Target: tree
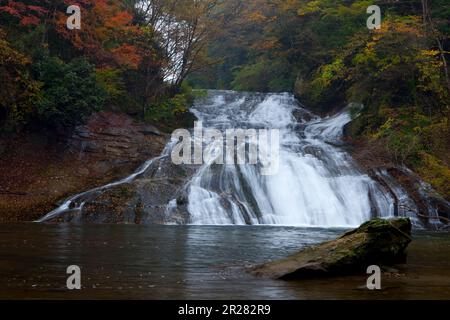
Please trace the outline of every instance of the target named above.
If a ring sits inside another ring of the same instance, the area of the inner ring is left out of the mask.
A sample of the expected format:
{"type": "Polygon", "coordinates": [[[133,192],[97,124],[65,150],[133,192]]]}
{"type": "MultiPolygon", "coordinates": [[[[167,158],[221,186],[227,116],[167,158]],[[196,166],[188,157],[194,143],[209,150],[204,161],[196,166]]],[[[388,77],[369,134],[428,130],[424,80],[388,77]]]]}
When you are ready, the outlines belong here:
{"type": "Polygon", "coordinates": [[[423,22],[426,32],[428,32],[430,37],[432,37],[436,43],[442,62],[442,68],[444,73],[448,92],[450,93],[450,78],[448,69],[448,65],[442,39],[442,35],[436,27],[431,13],[431,8],[428,0],[421,0],[422,6],[422,12],[423,22]]]}
{"type": "Polygon", "coordinates": [[[39,119],[45,124],[56,127],[70,127],[79,123],[87,116],[93,112],[101,109],[105,101],[106,93],[103,88],[98,85],[95,77],[93,65],[89,64],[84,58],[75,59],[69,63],[65,63],[61,60],[55,57],[49,57],[47,56],[37,63],[36,68],[37,79],[43,84],[42,89],[42,98],[37,104],[39,119]]]}
{"type": "Polygon", "coordinates": [[[5,3],[0,7],[0,14],[7,17],[11,20],[19,24],[24,27],[33,26],[39,25],[49,12],[48,8],[51,2],[50,0],[38,1],[29,0],[27,1],[17,1],[9,0],[7,1],[1,1],[5,3]]]}
{"type": "Polygon", "coordinates": [[[4,38],[4,33],[0,31],[0,72],[2,79],[2,84],[0,88],[0,130],[17,130],[36,114],[36,102],[39,101],[39,84],[32,79],[28,71],[31,61],[28,57],[14,49],[4,38]]]}
{"type": "Polygon", "coordinates": [[[164,79],[176,86],[180,85],[188,75],[195,71],[199,70],[212,63],[208,58],[206,51],[208,42],[218,33],[217,22],[212,19],[213,15],[219,0],[200,0],[196,1],[182,0],[143,0],[137,2],[138,17],[140,23],[151,27],[156,32],[161,48],[163,49],[166,60],[164,67],[164,79]]]}
{"type": "MultiPolygon", "coordinates": [[[[56,33],[65,40],[69,41],[73,48],[81,54],[90,58],[97,66],[102,67],[112,66],[130,68],[137,68],[142,58],[133,42],[136,37],[140,34],[140,30],[133,24],[133,16],[121,2],[116,0],[85,0],[80,4],[82,7],[82,26],[81,30],[69,30],[66,26],[67,14],[62,10],[58,11],[55,26],[56,33]]],[[[66,5],[70,2],[66,0],[66,5]]]]}

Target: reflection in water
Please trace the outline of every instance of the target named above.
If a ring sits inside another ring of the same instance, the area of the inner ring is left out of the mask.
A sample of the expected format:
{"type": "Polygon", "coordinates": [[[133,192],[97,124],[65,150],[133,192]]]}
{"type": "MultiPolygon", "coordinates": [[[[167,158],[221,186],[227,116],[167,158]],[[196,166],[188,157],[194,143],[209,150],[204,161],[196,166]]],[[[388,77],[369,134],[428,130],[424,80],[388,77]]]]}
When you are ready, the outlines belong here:
{"type": "Polygon", "coordinates": [[[317,280],[308,280],[289,282],[256,278],[245,272],[245,266],[283,257],[306,246],[331,239],[342,233],[342,229],[315,229],[288,227],[240,226],[191,226],[69,225],[18,224],[14,225],[0,225],[0,298],[97,298],[180,299],[323,299],[400,298],[450,298],[449,268],[450,264],[450,238],[448,234],[432,233],[417,234],[409,250],[409,260],[407,266],[400,266],[397,274],[384,274],[382,282],[383,292],[370,292],[364,289],[366,275],[317,280]],[[66,286],[66,267],[73,264],[81,266],[83,291],[67,291],[66,286]]]}

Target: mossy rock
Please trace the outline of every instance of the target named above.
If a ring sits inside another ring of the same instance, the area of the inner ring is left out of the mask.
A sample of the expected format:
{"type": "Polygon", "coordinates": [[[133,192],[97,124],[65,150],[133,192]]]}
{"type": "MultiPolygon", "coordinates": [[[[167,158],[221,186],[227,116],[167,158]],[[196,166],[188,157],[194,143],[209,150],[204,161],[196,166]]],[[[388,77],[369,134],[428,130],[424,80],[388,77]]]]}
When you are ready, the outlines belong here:
{"type": "Polygon", "coordinates": [[[302,278],[337,275],[363,272],[371,265],[388,266],[405,261],[406,257],[405,249],[411,241],[411,221],[406,218],[398,218],[394,219],[376,219],[365,223],[358,228],[348,232],[337,239],[307,248],[284,259],[271,262],[253,268],[252,273],[259,276],[282,279],[302,278]]]}

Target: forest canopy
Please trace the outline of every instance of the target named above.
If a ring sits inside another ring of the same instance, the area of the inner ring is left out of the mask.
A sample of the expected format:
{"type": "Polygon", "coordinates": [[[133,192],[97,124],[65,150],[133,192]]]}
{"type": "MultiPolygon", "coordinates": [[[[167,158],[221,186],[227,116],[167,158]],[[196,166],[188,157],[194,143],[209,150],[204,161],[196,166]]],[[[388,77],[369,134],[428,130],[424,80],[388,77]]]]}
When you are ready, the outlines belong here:
{"type": "Polygon", "coordinates": [[[106,109],[120,110],[151,120],[171,120],[178,113],[185,113],[193,98],[191,90],[182,84],[186,76],[203,64],[205,43],[213,30],[209,22],[208,14],[214,7],[214,1],[138,0],[80,0],[75,2],[68,0],[28,0],[22,1],[0,0],[0,70],[4,84],[0,89],[0,127],[2,131],[19,131],[29,126],[66,127],[77,124],[94,111],[106,109]],[[69,8],[75,4],[79,9],[80,28],[68,28],[68,21],[73,13],[69,8]]]}
{"type": "Polygon", "coordinates": [[[366,146],[366,159],[384,155],[390,161],[413,168],[444,195],[449,196],[450,83],[448,62],[450,47],[450,3],[446,0],[215,0],[76,0],[81,10],[81,29],[67,29],[67,8],[74,3],[70,0],[0,0],[0,72],[3,80],[0,89],[0,132],[18,132],[31,128],[69,128],[81,122],[90,114],[98,110],[118,110],[151,122],[168,124],[184,114],[192,103],[195,95],[191,87],[199,89],[229,89],[245,91],[292,91],[306,107],[320,113],[329,113],[342,108],[351,102],[361,103],[364,109],[353,112],[354,120],[346,129],[347,135],[366,146]],[[367,8],[372,5],[381,7],[381,29],[368,30],[366,23],[368,17],[367,8]]]}

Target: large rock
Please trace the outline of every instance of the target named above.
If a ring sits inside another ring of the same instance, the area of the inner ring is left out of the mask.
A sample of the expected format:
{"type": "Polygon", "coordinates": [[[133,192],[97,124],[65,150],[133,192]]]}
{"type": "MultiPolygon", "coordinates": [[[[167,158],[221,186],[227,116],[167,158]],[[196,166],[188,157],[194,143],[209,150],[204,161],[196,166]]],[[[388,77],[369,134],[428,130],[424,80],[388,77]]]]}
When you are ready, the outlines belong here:
{"type": "Polygon", "coordinates": [[[68,143],[68,149],[82,161],[93,165],[85,167],[90,171],[90,175],[101,175],[113,170],[125,172],[129,172],[133,170],[145,160],[158,156],[163,149],[169,137],[162,133],[156,128],[150,125],[138,122],[132,118],[124,114],[120,114],[109,112],[100,112],[92,115],[85,124],[78,126],[68,143]]]}
{"type": "Polygon", "coordinates": [[[186,183],[196,171],[196,166],[179,166],[172,163],[170,156],[165,156],[155,160],[143,173],[130,182],[113,186],[99,192],[97,191],[88,192],[74,202],[71,209],[61,213],[47,222],[61,222],[98,224],[102,223],[115,224],[123,223],[128,224],[185,224],[189,222],[189,216],[187,208],[187,193],[186,183]],[[83,203],[82,207],[78,206],[83,203]]]}
{"type": "Polygon", "coordinates": [[[357,229],[347,232],[338,239],[308,248],[284,259],[267,263],[253,269],[252,273],[259,276],[282,279],[302,278],[320,276],[327,276],[357,272],[364,272],[371,265],[384,266],[404,262],[406,258],[405,250],[411,241],[411,223],[409,219],[403,218],[396,219],[376,219],[363,224],[357,229]]]}

